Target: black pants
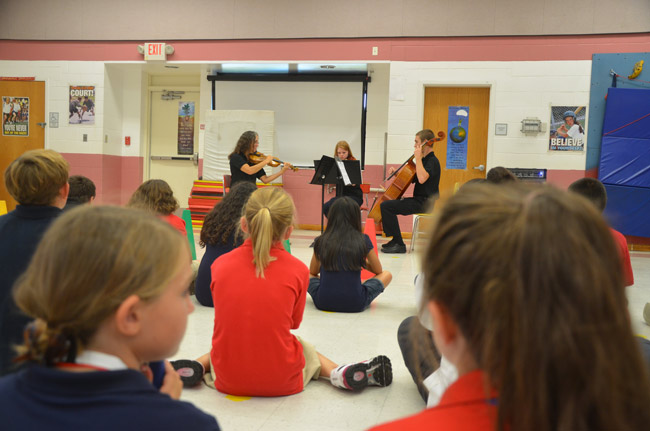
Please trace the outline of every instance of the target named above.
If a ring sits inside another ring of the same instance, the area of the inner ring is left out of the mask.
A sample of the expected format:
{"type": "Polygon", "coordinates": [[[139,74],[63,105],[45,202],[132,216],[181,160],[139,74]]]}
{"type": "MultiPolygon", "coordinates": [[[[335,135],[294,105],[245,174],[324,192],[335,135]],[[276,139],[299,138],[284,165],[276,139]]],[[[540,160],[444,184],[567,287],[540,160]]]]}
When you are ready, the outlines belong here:
{"type": "Polygon", "coordinates": [[[398,329],[398,342],[405,364],[415,383],[420,394],[426,403],[428,398],[428,390],[423,384],[423,380],[432,374],[439,366],[441,357],[433,342],[431,332],[421,325],[416,316],[410,316],[401,323],[398,329]]]}
{"type": "Polygon", "coordinates": [[[382,217],[383,230],[387,237],[391,236],[396,243],[403,244],[403,240],[402,238],[397,215],[410,215],[420,213],[424,210],[424,202],[421,201],[414,198],[406,198],[401,200],[391,200],[381,203],[380,209],[382,217]]]}

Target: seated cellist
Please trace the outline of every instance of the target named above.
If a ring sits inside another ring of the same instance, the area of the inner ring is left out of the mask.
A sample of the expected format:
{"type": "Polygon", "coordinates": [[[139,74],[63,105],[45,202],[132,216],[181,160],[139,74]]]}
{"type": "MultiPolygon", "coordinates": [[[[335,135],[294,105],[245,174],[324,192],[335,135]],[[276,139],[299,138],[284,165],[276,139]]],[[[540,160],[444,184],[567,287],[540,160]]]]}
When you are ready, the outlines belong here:
{"type": "Polygon", "coordinates": [[[397,215],[409,215],[424,212],[426,201],[432,196],[438,194],[441,170],[439,161],[433,152],[434,132],[428,128],[418,132],[415,137],[414,152],[414,158],[416,174],[413,180],[414,184],[413,197],[408,198],[384,201],[380,206],[384,232],[387,237],[392,236],[391,240],[382,246],[381,251],[385,253],[406,253],[406,247],[402,238],[397,215]]]}

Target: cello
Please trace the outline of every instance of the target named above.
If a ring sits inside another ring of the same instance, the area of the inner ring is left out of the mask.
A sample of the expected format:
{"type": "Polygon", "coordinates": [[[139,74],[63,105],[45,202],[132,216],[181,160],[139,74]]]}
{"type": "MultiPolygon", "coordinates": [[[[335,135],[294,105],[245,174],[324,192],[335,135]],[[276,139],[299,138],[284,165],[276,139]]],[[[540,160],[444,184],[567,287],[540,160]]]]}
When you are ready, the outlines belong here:
{"type": "MultiPolygon", "coordinates": [[[[381,203],[385,201],[400,199],[413,181],[416,175],[416,166],[414,160],[414,155],[411,155],[409,159],[404,162],[399,168],[383,181],[391,179],[394,175],[396,177],[388,188],[375,202],[371,210],[368,214],[368,218],[372,218],[375,222],[375,226],[379,226],[382,218],[380,208],[381,203]]],[[[436,137],[425,142],[422,146],[432,146],[436,142],[443,140],[446,136],[445,132],[439,131],[436,137]]]]}

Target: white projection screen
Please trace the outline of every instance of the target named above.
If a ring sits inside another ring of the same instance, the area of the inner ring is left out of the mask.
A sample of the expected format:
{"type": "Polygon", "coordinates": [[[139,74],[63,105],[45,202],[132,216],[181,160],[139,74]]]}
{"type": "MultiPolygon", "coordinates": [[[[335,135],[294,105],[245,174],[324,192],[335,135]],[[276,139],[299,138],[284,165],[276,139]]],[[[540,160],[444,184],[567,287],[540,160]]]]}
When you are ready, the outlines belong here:
{"type": "MultiPolygon", "coordinates": [[[[267,82],[217,81],[216,86],[216,110],[254,110],[273,111],[275,115],[274,145],[264,142],[260,133],[260,147],[273,148],[279,153],[272,155],[298,166],[313,166],[313,161],[320,159],[323,154],[332,156],[336,142],[343,140],[348,142],[356,158],[360,160],[361,148],[362,82],[267,82]]],[[[230,146],[231,152],[237,141],[233,141],[230,146]]]]}

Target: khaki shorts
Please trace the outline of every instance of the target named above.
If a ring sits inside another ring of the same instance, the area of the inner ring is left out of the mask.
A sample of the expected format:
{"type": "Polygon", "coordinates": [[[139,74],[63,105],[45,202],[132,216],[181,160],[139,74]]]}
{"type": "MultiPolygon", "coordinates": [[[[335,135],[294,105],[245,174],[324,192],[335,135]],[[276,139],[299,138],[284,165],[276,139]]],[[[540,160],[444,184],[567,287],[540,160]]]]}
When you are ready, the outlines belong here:
{"type": "MultiPolygon", "coordinates": [[[[310,380],[316,380],[319,378],[321,367],[319,358],[315,347],[298,336],[296,337],[303,347],[303,353],[305,360],[305,365],[303,369],[303,389],[307,385],[310,380]]],[[[212,363],[210,358],[210,373],[206,373],[203,378],[204,382],[211,388],[216,389],[214,384],[216,377],[212,363]]]]}
{"type": "Polygon", "coordinates": [[[295,336],[302,345],[303,349],[303,353],[305,360],[305,365],[303,369],[303,388],[306,387],[310,380],[316,380],[319,378],[321,367],[320,360],[317,352],[314,346],[308,342],[304,340],[299,336],[295,336]]]}

